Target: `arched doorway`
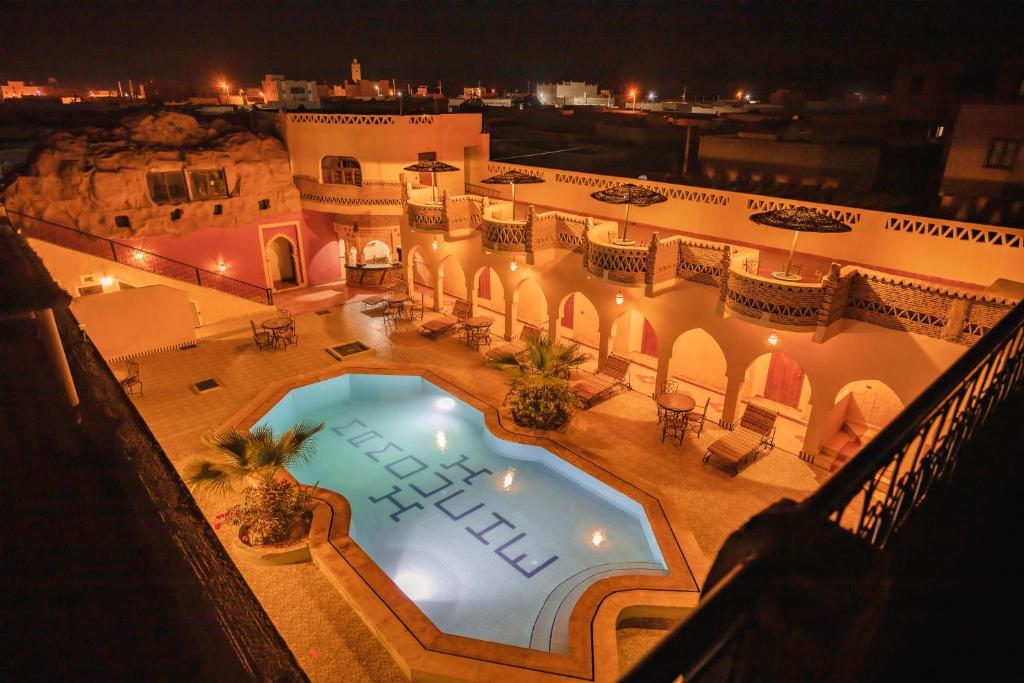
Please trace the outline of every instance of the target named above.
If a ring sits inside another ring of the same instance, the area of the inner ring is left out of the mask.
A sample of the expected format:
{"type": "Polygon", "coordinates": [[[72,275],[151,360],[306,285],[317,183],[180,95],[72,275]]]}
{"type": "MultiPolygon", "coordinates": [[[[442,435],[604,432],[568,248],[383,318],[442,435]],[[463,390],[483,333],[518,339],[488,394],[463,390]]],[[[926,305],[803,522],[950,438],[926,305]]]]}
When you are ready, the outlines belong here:
{"type": "Polygon", "coordinates": [[[610,334],[609,352],[630,359],[633,363],[629,377],[637,390],[649,394],[655,392],[656,371],[658,363],[658,339],[654,328],[642,313],[635,309],[629,308],[618,315],[611,327],[610,334]]]}
{"type": "Polygon", "coordinates": [[[363,250],[363,262],[367,264],[372,264],[389,263],[391,259],[391,249],[386,243],[380,240],[371,240],[364,245],[363,250]]]}
{"type": "Polygon", "coordinates": [[[834,471],[851,458],[883,428],[904,409],[904,403],[889,386],[878,380],[858,380],[847,384],[837,393],[836,400],[826,416],[822,429],[821,446],[822,453],[832,458],[830,468],[834,471]]]}
{"type": "Polygon", "coordinates": [[[600,342],[600,322],[597,310],[593,303],[581,292],[573,292],[563,298],[559,305],[560,316],[557,328],[558,337],[575,341],[596,351],[600,342]]]}
{"type": "Polygon", "coordinates": [[[539,329],[546,335],[548,331],[548,309],[546,297],[539,284],[532,278],[528,277],[517,284],[514,291],[516,324],[511,331],[513,338],[518,335],[523,324],[529,324],[539,329]]]}
{"type": "Polygon", "coordinates": [[[474,277],[474,284],[476,291],[476,304],[480,315],[488,315],[496,318],[495,329],[504,329],[505,301],[504,288],[497,272],[489,266],[484,266],[478,270],[474,277]]]}
{"type": "Polygon", "coordinates": [[[799,363],[785,353],[779,351],[758,356],[746,369],[741,397],[744,402],[754,402],[779,413],[780,418],[776,422],[776,446],[791,453],[799,454],[803,444],[810,412],[810,382],[799,363]]]}
{"type": "Polygon", "coordinates": [[[696,328],[679,335],[673,343],[668,364],[667,379],[674,381],[679,385],[679,389],[693,395],[700,411],[707,402],[709,418],[716,421],[721,418],[727,381],[727,360],[718,342],[704,329],[696,328]]]}
{"type": "Polygon", "coordinates": [[[269,275],[275,290],[298,286],[300,281],[299,268],[294,246],[291,241],[282,235],[277,235],[268,243],[266,251],[269,275]]]}

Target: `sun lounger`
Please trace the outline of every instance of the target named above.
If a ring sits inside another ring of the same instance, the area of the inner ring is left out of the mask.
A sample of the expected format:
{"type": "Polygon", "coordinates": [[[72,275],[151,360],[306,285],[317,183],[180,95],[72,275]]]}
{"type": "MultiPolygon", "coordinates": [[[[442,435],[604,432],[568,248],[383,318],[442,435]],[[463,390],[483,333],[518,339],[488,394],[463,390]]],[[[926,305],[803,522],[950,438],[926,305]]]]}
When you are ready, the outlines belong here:
{"type": "Polygon", "coordinates": [[[460,299],[456,299],[451,315],[444,315],[438,318],[434,318],[423,322],[420,329],[420,333],[425,336],[431,338],[435,338],[452,331],[458,327],[470,314],[471,309],[468,302],[460,299]]]}
{"type": "Polygon", "coordinates": [[[361,310],[376,308],[388,300],[388,297],[400,293],[406,292],[407,288],[406,281],[399,281],[392,285],[382,294],[375,294],[365,297],[361,302],[361,310]]]}
{"type": "Polygon", "coordinates": [[[570,384],[572,390],[580,400],[585,408],[589,408],[599,400],[609,395],[620,388],[625,389],[630,389],[628,374],[631,360],[611,353],[606,360],[601,370],[582,380],[570,384]]]}
{"type": "Polygon", "coordinates": [[[541,337],[542,333],[541,329],[529,324],[524,324],[517,340],[504,344],[487,351],[485,355],[485,360],[492,360],[508,354],[518,357],[525,352],[529,344],[536,341],[541,337]]]}
{"type": "Polygon", "coordinates": [[[712,457],[730,463],[737,475],[742,464],[748,461],[752,461],[763,451],[770,451],[774,446],[775,423],[778,413],[762,407],[748,403],[738,425],[732,432],[717,440],[709,446],[703,460],[706,464],[712,457]]]}

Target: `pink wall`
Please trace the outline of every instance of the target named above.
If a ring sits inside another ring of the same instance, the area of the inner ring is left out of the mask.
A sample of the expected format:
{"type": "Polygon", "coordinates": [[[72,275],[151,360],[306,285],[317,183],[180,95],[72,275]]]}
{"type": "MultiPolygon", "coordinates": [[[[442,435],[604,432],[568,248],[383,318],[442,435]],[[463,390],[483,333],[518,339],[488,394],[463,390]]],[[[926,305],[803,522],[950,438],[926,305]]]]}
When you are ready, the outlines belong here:
{"type": "MultiPolygon", "coordinates": [[[[309,286],[341,280],[337,237],[332,225],[331,214],[312,211],[298,211],[266,217],[257,221],[229,227],[210,227],[179,236],[163,236],[132,239],[126,242],[141,249],[208,270],[216,272],[218,262],[223,261],[228,267],[225,275],[239,280],[267,287],[258,226],[291,221],[298,221],[302,235],[303,267],[309,286]]],[[[294,227],[264,230],[267,237],[280,232],[294,236],[294,227]]]]}

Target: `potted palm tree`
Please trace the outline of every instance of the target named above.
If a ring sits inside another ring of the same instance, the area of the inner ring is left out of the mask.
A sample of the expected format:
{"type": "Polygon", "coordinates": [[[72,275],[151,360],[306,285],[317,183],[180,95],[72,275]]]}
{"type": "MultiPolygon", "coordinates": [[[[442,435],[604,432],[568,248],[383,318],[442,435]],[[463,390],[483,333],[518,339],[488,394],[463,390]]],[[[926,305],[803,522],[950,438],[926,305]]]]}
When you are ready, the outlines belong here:
{"type": "Polygon", "coordinates": [[[496,354],[487,361],[489,366],[503,371],[510,375],[510,390],[504,399],[516,424],[525,427],[549,430],[557,429],[569,420],[578,401],[567,380],[571,370],[580,366],[588,359],[588,355],[580,353],[577,345],[562,344],[544,336],[526,343],[526,348],[517,353],[510,351],[496,354]]]}
{"type": "Polygon", "coordinates": [[[193,488],[217,493],[235,489],[236,485],[242,485],[242,501],[217,516],[215,528],[225,523],[239,528],[235,546],[251,559],[264,564],[280,564],[308,560],[309,552],[306,542],[315,501],[308,489],[278,475],[282,468],[308,460],[316,453],[312,438],[325,425],[303,421],[277,436],[270,426],[260,425],[249,431],[227,430],[212,437],[208,442],[221,456],[215,460],[204,459],[193,463],[185,469],[185,479],[193,488]]]}

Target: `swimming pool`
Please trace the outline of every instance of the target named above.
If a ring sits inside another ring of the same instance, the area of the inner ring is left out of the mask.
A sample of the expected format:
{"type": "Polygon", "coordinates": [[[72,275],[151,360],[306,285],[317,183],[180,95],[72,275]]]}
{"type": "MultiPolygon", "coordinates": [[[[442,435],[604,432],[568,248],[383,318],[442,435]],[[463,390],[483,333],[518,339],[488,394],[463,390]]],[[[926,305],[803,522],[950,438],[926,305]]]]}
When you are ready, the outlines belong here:
{"type": "Polygon", "coordinates": [[[586,588],[602,578],[625,574],[667,574],[666,565],[642,505],[541,447],[504,441],[489,433],[481,412],[418,375],[347,374],[291,390],[259,420],[280,431],[303,419],[325,422],[325,430],[317,436],[318,456],[290,470],[301,483],[316,484],[344,495],[351,506],[350,536],[425,615],[444,633],[549,652],[565,652],[568,647],[568,623],[574,605],[586,588]]]}

